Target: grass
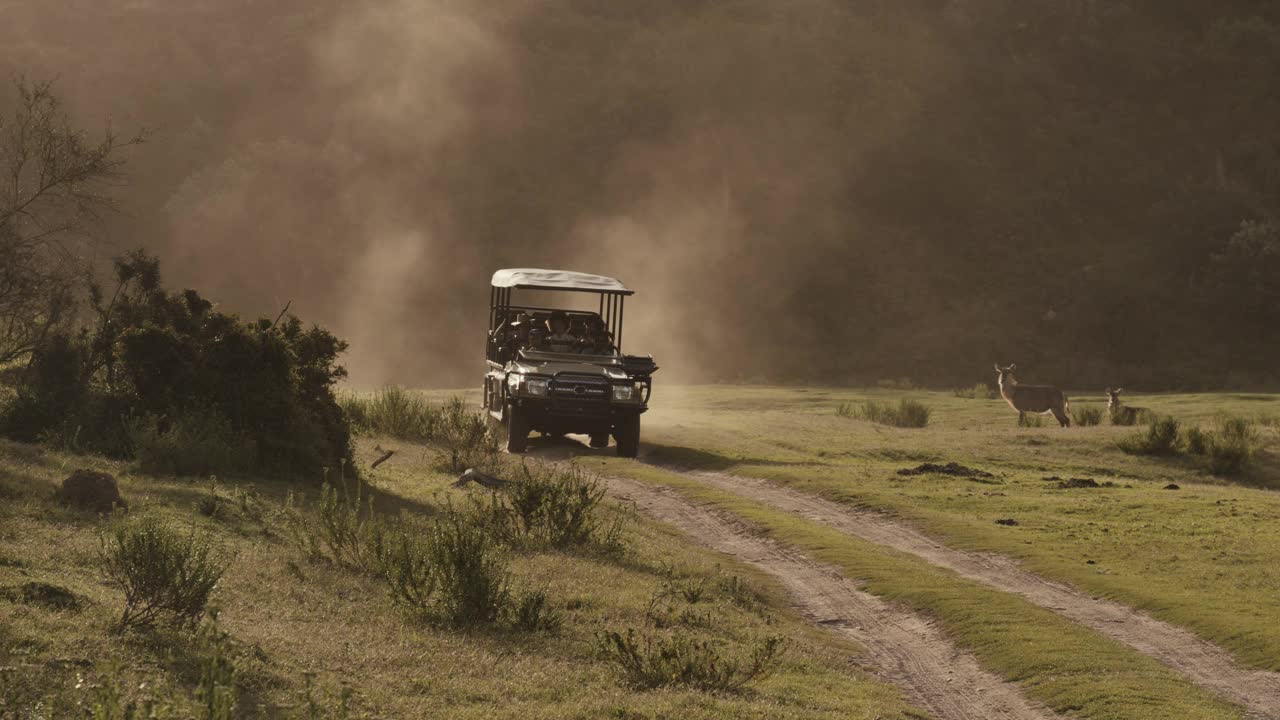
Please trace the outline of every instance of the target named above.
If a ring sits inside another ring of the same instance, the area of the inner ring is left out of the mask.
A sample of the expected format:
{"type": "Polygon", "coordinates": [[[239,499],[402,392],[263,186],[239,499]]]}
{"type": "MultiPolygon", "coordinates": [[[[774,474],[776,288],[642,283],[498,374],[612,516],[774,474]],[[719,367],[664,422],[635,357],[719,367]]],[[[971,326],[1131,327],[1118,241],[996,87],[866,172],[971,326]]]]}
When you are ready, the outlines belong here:
{"type": "MultiPolygon", "coordinates": [[[[0,441],[0,668],[0,701],[10,707],[43,699],[94,702],[98,693],[136,700],[143,692],[173,705],[175,715],[201,717],[206,700],[225,706],[229,698],[219,695],[231,676],[241,714],[301,719],[317,706],[317,717],[338,717],[345,702],[352,717],[512,718],[676,717],[709,719],[777,717],[779,710],[803,718],[915,718],[895,688],[870,679],[849,661],[859,649],[810,626],[791,611],[779,588],[754,571],[698,549],[670,530],[636,518],[621,533],[622,553],[599,553],[593,546],[554,551],[516,550],[506,557],[512,592],[510,623],[460,630],[417,622],[397,605],[386,582],[334,562],[308,560],[289,538],[284,501],[292,491],[297,512],[318,513],[319,492],[314,481],[218,480],[222,509],[208,517],[197,508],[212,491],[208,482],[141,476],[130,465],[0,441]],[[81,465],[114,473],[133,512],[206,534],[231,561],[211,598],[234,672],[209,660],[211,651],[199,633],[162,626],[114,635],[124,596],[104,582],[97,565],[99,518],[60,507],[51,500],[57,482],[81,465]],[[740,656],[760,638],[778,634],[792,639],[774,672],[739,691],[710,694],[690,686],[651,691],[633,689],[604,664],[595,647],[598,633],[647,627],[650,599],[668,585],[671,566],[711,587],[728,587],[696,605],[713,620],[707,626],[680,630],[740,656]],[[21,590],[35,581],[59,588],[76,597],[76,610],[42,602],[50,593],[21,590]],[[218,676],[201,696],[205,672],[218,676]]],[[[366,480],[364,505],[391,522],[425,522],[486,489],[454,490],[455,476],[438,471],[430,448],[408,444],[375,471],[366,469],[377,454],[372,439],[360,439],[355,453],[366,480]]]]}
{"type": "MultiPolygon", "coordinates": [[[[949,393],[915,393],[912,397],[933,407],[931,426],[917,433],[887,433],[832,417],[835,406],[894,396],[898,393],[806,388],[716,387],[655,391],[654,408],[647,414],[644,436],[652,460],[766,478],[852,505],[879,508],[915,522],[953,546],[1014,556],[1033,571],[1071,583],[1095,595],[1113,598],[1190,629],[1230,650],[1243,664],[1280,671],[1280,559],[1280,496],[1271,489],[1280,488],[1280,428],[1258,424],[1252,464],[1230,479],[1210,474],[1204,460],[1183,455],[1164,457],[1125,454],[1116,444],[1135,430],[1107,425],[1082,428],[1017,428],[1006,405],[957,399],[949,393]],[[897,475],[896,470],[924,462],[954,462],[996,473],[999,487],[943,478],[923,484],[897,475]],[[1089,491],[1059,489],[1042,478],[1055,475],[1113,481],[1116,487],[1089,491]],[[1001,517],[1019,521],[1016,531],[994,525],[1001,517]],[[1164,490],[1172,482],[1182,490],[1164,490]]],[[[1187,425],[1213,424],[1224,414],[1240,417],[1274,416],[1280,406],[1280,396],[1219,394],[1145,396],[1142,403],[1187,425]]],[[[1104,402],[1104,398],[1071,393],[1077,401],[1104,402]]]]}
{"type": "Polygon", "coordinates": [[[841,417],[856,418],[865,420],[878,424],[902,428],[922,428],[927,426],[931,413],[930,409],[922,403],[902,397],[896,405],[874,400],[867,400],[856,406],[850,402],[837,406],[836,414],[841,417]]]}
{"type": "Polygon", "coordinates": [[[674,488],[692,499],[726,510],[756,525],[774,539],[799,546],[819,560],[838,566],[850,577],[861,578],[867,591],[908,605],[937,619],[947,634],[972,651],[985,666],[1019,683],[1030,696],[1054,709],[1081,718],[1121,720],[1140,718],[1241,718],[1242,713],[1186,682],[1175,672],[1133,650],[1022,599],[970,581],[918,559],[858,540],[816,523],[664,471],[609,461],[611,468],[641,480],[674,488]]]}

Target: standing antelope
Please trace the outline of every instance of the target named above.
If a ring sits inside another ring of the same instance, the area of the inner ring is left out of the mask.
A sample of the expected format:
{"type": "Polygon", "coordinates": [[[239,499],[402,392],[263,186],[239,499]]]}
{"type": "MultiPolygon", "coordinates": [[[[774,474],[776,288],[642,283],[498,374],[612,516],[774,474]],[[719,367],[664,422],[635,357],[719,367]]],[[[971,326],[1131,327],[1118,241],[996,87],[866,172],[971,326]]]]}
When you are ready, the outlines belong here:
{"type": "Polygon", "coordinates": [[[1111,389],[1106,390],[1109,398],[1107,407],[1112,424],[1128,426],[1136,424],[1142,414],[1147,412],[1146,408],[1122,405],[1119,396],[1123,392],[1122,388],[1111,389]]]}
{"type": "Polygon", "coordinates": [[[999,375],[998,380],[1001,395],[1011,407],[1019,412],[1019,421],[1023,421],[1027,412],[1041,414],[1052,413],[1062,427],[1070,427],[1069,406],[1067,398],[1063,392],[1054,386],[1042,385],[1024,385],[1019,383],[1014,375],[1016,363],[1002,369],[997,363],[995,369],[999,375]]]}

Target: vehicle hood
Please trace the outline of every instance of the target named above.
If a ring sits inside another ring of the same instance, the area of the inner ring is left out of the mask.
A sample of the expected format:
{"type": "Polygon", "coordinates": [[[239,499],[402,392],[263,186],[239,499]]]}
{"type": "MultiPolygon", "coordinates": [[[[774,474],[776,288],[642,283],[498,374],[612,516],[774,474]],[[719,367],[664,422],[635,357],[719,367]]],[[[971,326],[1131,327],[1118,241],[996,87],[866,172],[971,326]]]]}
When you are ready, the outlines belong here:
{"type": "Polygon", "coordinates": [[[610,379],[604,368],[596,364],[585,362],[561,361],[535,361],[527,359],[511,362],[511,369],[519,372],[553,376],[565,373],[577,375],[586,375],[597,376],[603,379],[610,379]]]}

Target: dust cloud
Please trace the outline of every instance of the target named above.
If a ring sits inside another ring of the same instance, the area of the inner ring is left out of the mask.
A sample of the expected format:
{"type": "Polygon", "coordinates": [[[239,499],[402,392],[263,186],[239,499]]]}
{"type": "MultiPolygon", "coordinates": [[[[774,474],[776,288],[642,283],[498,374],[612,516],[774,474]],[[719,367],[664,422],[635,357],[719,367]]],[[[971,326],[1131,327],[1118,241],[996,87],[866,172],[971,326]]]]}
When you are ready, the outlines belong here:
{"type": "MultiPolygon", "coordinates": [[[[856,382],[908,375],[924,382],[971,384],[997,359],[1094,382],[1138,371],[1137,352],[1181,334],[1142,319],[1176,302],[1241,220],[1241,204],[1219,190],[1196,221],[1187,218],[1206,191],[1184,179],[1224,165],[1190,151],[1179,168],[1148,163],[1168,146],[1188,147],[1206,113],[1201,95],[1165,87],[1152,96],[1104,51],[1148,32],[1171,46],[1190,37],[1180,23],[1219,21],[1189,12],[1145,24],[1127,16],[1100,18],[1087,4],[1005,0],[736,0],[512,0],[491,3],[433,0],[235,2],[124,0],[64,4],[21,0],[0,5],[0,66],[13,75],[55,77],[77,122],[153,127],[153,141],[134,157],[122,215],[110,222],[109,248],[146,247],[160,256],[171,285],[190,286],[245,316],[273,315],[287,303],[304,319],[326,325],[352,343],[346,361],[354,384],[473,385],[480,366],[489,275],[500,266],[556,267],[616,276],[638,291],[627,306],[625,348],[656,355],[664,380],[856,382]],[[1133,303],[1125,278],[1154,266],[1152,291],[1133,303]],[[1182,125],[1153,135],[1141,119],[1183,117],[1182,125]],[[1177,253],[1149,240],[1173,235],[1177,253]]],[[[1160,4],[1131,11],[1160,16],[1160,4]]]]}

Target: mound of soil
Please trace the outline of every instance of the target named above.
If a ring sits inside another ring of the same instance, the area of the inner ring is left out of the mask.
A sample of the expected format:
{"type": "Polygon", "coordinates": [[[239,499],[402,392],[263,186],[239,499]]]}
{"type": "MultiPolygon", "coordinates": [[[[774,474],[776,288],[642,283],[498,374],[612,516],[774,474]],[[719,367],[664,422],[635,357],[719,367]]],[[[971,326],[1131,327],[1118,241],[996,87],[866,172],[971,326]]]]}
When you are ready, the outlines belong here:
{"type": "Polygon", "coordinates": [[[115,478],[108,473],[79,469],[74,472],[63,481],[59,496],[63,502],[75,507],[102,513],[112,512],[113,507],[128,507],[119,492],[115,478]]]}
{"type": "Polygon", "coordinates": [[[1116,487],[1115,482],[1107,481],[1100,483],[1091,478],[1072,478],[1066,479],[1056,476],[1042,478],[1047,482],[1056,482],[1059,489],[1087,488],[1105,488],[1116,487]]]}
{"type": "Polygon", "coordinates": [[[39,582],[28,582],[19,586],[5,589],[0,592],[11,600],[29,605],[38,606],[53,610],[78,610],[84,605],[84,601],[77,595],[68,589],[55,585],[39,582]]]}
{"type": "Polygon", "coordinates": [[[924,463],[914,468],[899,469],[896,473],[901,476],[916,476],[928,474],[936,474],[973,479],[979,478],[986,479],[994,478],[994,474],[981,470],[967,467],[954,462],[943,465],[932,463],[924,463]]]}

